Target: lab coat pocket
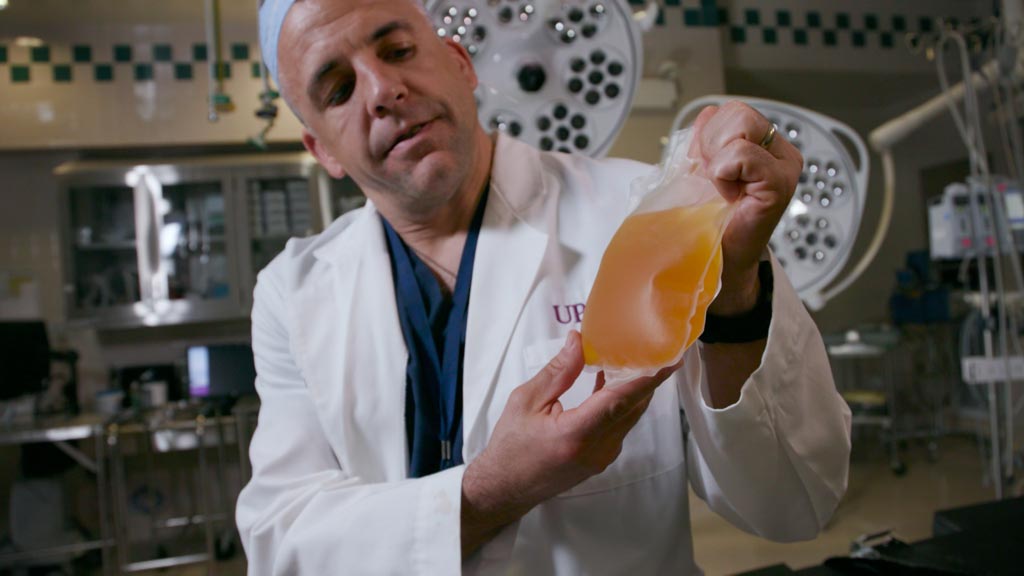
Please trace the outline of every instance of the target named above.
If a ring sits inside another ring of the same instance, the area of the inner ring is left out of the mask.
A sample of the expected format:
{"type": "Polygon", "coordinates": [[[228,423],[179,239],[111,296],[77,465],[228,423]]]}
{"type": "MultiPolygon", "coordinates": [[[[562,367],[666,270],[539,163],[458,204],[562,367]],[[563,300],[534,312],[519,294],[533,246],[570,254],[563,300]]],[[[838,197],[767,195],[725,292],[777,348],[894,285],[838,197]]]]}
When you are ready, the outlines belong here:
{"type": "MultiPolygon", "coordinates": [[[[611,490],[676,468],[683,460],[684,456],[677,390],[671,379],[658,388],[645,413],[624,439],[622,450],[618,458],[601,473],[591,477],[558,496],[564,498],[611,490]]],[[[525,366],[528,374],[535,374],[549,362],[562,348],[565,339],[553,339],[525,347],[523,352],[525,366]]],[[[573,385],[559,399],[565,410],[576,408],[592,395],[596,374],[584,371],[573,385]]]]}

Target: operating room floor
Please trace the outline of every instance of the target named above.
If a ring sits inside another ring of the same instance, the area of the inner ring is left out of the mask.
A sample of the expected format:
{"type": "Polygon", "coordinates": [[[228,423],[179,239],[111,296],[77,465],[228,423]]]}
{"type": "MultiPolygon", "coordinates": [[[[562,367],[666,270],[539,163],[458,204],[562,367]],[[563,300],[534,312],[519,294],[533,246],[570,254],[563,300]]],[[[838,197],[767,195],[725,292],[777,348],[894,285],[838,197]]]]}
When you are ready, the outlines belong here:
{"type": "MultiPolygon", "coordinates": [[[[903,453],[908,469],[906,475],[896,478],[889,469],[887,455],[879,444],[870,435],[861,439],[852,456],[849,489],[834,517],[823,533],[814,541],[791,544],[772,543],[738,530],[709,510],[696,496],[691,494],[691,514],[697,560],[708,575],[731,574],[778,563],[785,563],[795,568],[819,563],[830,556],[846,554],[851,541],[864,534],[891,528],[901,540],[914,541],[930,537],[933,513],[937,510],[994,499],[993,489],[982,484],[982,464],[975,441],[970,437],[947,437],[940,440],[937,462],[929,462],[924,445],[911,442],[903,453]]],[[[229,576],[245,574],[241,562],[218,564],[218,574],[229,576]]],[[[202,566],[159,572],[163,575],[198,576],[206,573],[202,566]]]]}
{"type": "Polygon", "coordinates": [[[901,540],[911,542],[931,537],[933,515],[935,511],[994,499],[994,489],[982,483],[983,464],[974,438],[965,436],[943,438],[939,440],[938,458],[933,462],[929,461],[925,445],[911,441],[903,455],[908,468],[905,476],[897,477],[890,470],[886,453],[869,435],[858,445],[856,439],[852,457],[848,490],[833,518],[824,531],[813,541],[790,544],[773,543],[740,531],[712,512],[691,493],[691,515],[697,560],[708,575],[732,574],[782,562],[796,568],[817,564],[831,556],[847,554],[851,542],[862,535],[889,529],[901,540]]]}

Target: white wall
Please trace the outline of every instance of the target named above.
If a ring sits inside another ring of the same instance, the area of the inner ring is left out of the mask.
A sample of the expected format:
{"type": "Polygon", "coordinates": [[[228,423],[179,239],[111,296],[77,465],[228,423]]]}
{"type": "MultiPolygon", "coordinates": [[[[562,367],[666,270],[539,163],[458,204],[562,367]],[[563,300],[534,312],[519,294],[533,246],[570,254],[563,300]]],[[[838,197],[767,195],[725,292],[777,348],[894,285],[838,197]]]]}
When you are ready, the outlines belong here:
{"type": "Polygon", "coordinates": [[[46,319],[53,321],[60,319],[63,313],[59,272],[60,263],[58,238],[57,185],[51,173],[57,165],[74,157],[72,152],[15,152],[0,155],[0,258],[0,270],[19,276],[37,279],[41,312],[46,319]]]}

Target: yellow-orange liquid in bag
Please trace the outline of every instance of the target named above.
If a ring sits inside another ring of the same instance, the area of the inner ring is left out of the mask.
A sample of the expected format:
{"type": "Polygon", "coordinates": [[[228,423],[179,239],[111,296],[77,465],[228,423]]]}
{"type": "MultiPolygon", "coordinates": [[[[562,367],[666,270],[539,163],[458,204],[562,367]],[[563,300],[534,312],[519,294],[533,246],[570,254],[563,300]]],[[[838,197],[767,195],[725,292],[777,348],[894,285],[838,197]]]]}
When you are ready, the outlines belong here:
{"type": "Polygon", "coordinates": [[[722,255],[719,230],[729,206],[724,200],[632,215],[625,220],[612,239],[603,256],[595,282],[588,299],[582,325],[582,338],[585,363],[604,368],[645,368],[668,366],[676,360],[680,352],[692,344],[703,331],[706,310],[717,293],[722,267],[722,255]]]}

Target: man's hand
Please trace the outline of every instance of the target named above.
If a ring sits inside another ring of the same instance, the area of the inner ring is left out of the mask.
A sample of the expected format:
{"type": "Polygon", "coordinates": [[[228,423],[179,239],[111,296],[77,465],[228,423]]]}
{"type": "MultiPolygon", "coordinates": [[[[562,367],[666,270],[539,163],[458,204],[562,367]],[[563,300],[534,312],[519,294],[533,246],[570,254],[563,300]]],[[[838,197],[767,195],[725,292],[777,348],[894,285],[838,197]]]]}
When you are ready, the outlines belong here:
{"type": "Polygon", "coordinates": [[[464,559],[496,534],[502,527],[520,517],[538,504],[603,471],[618,457],[625,437],[643,415],[656,389],[677,367],[665,368],[653,377],[637,379],[609,389],[603,388],[603,373],[598,375],[593,395],[574,409],[564,410],[558,398],[571,387],[581,372],[584,364],[579,333],[572,331],[559,354],[533,378],[513,391],[485,449],[466,469],[463,480],[462,542],[464,559]]]}
{"type": "Polygon", "coordinates": [[[709,106],[696,118],[689,156],[702,161],[704,172],[726,200],[737,203],[734,214],[723,238],[723,258],[722,289],[708,313],[725,316],[743,313],[755,305],[758,292],[757,268],[760,256],[788,205],[796,187],[803,165],[802,154],[779,133],[766,148],[760,145],[772,124],[754,109],[738,101],[731,101],[719,107],[709,106]]]}

